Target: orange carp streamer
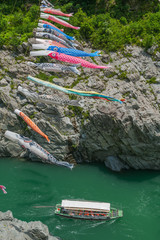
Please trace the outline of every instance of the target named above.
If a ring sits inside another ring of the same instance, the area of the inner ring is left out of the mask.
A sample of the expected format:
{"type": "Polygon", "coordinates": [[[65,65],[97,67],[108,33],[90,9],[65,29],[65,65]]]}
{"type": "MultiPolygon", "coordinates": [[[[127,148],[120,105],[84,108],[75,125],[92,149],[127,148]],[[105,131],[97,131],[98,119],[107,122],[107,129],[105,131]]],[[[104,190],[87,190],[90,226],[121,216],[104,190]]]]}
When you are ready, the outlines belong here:
{"type": "Polygon", "coordinates": [[[17,109],[16,108],[14,112],[24,120],[34,131],[38,133],[42,136],[50,143],[50,141],[47,135],[43,133],[35,123],[27,116],[22,112],[17,109]]]}

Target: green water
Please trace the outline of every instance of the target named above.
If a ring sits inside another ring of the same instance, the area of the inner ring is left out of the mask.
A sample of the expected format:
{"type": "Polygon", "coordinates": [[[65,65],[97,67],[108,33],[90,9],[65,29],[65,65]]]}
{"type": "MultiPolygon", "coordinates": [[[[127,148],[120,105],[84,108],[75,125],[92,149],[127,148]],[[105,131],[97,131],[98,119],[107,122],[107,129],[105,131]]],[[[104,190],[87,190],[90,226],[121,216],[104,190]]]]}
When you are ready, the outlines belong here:
{"type": "Polygon", "coordinates": [[[66,168],[36,163],[19,161],[15,159],[0,159],[0,184],[6,185],[8,194],[4,195],[1,190],[0,195],[0,210],[5,211],[9,209],[13,212],[14,217],[27,221],[39,220],[46,224],[53,235],[58,236],[65,240],[124,240],[128,239],[141,240],[160,240],[160,176],[159,172],[149,171],[129,171],[121,173],[114,173],[104,167],[104,165],[78,165],[72,171],[66,168]],[[112,206],[123,210],[124,217],[115,221],[105,222],[101,222],[93,221],[68,219],[57,216],[55,216],[52,208],[32,208],[36,205],[54,205],[61,202],[62,199],[81,199],[110,202],[112,206]]]}

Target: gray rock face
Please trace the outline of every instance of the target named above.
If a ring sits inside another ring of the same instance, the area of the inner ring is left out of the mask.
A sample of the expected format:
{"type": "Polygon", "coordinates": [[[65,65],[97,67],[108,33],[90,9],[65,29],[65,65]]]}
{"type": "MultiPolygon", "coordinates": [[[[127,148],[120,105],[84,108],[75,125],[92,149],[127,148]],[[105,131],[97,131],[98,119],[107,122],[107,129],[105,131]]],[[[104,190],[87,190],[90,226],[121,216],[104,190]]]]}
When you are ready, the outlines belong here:
{"type": "Polygon", "coordinates": [[[30,222],[28,223],[14,218],[11,211],[8,211],[4,213],[2,212],[0,212],[0,239],[7,240],[58,240],[59,238],[50,235],[50,234],[48,230],[48,227],[40,222],[41,221],[30,222]]]}
{"type": "Polygon", "coordinates": [[[122,170],[123,169],[128,169],[129,167],[121,162],[120,159],[116,158],[118,157],[112,156],[108,156],[105,161],[105,166],[113,170],[113,171],[117,171],[118,172],[122,170]]]}
{"type": "MultiPolygon", "coordinates": [[[[18,85],[27,88],[31,91],[39,92],[39,94],[59,94],[59,96],[67,98],[68,96],[64,94],[36,84],[27,80],[28,75],[36,76],[38,71],[25,63],[34,60],[34,58],[29,58],[22,55],[16,56],[6,50],[0,51],[1,66],[0,75],[0,157],[15,156],[24,156],[24,151],[16,144],[11,142],[4,138],[4,133],[7,129],[16,132],[33,139],[52,154],[59,160],[64,160],[80,162],[104,162],[106,166],[115,171],[131,168],[138,169],[160,169],[160,123],[159,119],[160,95],[160,86],[159,82],[160,76],[160,65],[159,61],[152,60],[151,50],[149,53],[144,52],[142,48],[137,47],[127,46],[123,53],[121,52],[106,54],[104,52],[103,57],[94,57],[97,64],[104,65],[110,61],[111,68],[107,70],[80,68],[81,74],[80,76],[60,74],[52,74],[45,72],[46,76],[58,76],[52,80],[60,86],[74,86],[75,89],[89,91],[93,90],[119,99],[123,97],[127,100],[122,104],[114,102],[108,102],[104,100],[81,97],[76,98],[81,100],[82,108],[54,105],[48,105],[40,103],[35,103],[27,99],[17,92],[18,85]],[[48,135],[51,141],[50,145],[40,136],[27,127],[23,120],[18,117],[13,113],[15,108],[19,109],[29,116],[40,128],[44,132],[48,135]]],[[[86,58],[86,60],[93,62],[91,58],[86,58]]]]}

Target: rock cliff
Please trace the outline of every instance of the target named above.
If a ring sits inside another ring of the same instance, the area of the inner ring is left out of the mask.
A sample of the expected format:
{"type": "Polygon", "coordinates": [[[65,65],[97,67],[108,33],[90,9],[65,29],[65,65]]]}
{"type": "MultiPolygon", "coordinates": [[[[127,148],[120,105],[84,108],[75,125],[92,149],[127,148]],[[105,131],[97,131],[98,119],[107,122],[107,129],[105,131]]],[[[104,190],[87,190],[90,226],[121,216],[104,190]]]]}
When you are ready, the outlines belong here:
{"type": "MultiPolygon", "coordinates": [[[[97,99],[85,98],[80,98],[82,107],[77,107],[53,105],[32,102],[17,92],[18,85],[39,93],[56,94],[62,97],[68,98],[68,96],[36,84],[27,80],[28,75],[36,76],[40,71],[27,65],[27,61],[35,61],[35,58],[27,57],[23,54],[14,54],[6,50],[0,50],[0,153],[0,157],[4,157],[13,156],[13,157],[24,156],[24,151],[16,144],[4,138],[4,133],[7,129],[19,133],[32,139],[38,143],[60,160],[66,160],[79,163],[86,162],[104,162],[106,166],[116,171],[132,168],[137,169],[160,169],[160,123],[159,118],[160,94],[160,55],[153,47],[147,53],[141,48],[133,46],[128,46],[121,52],[107,54],[103,53],[101,57],[89,58],[87,60],[103,65],[108,63],[113,67],[108,70],[89,69],[80,67],[81,75],[77,76],[70,74],[52,74],[45,72],[45,76],[51,78],[53,75],[53,82],[61,86],[70,86],[82,90],[93,90],[119,99],[123,97],[127,100],[122,104],[97,99]],[[19,109],[32,118],[32,119],[40,128],[44,132],[49,136],[52,144],[47,144],[41,136],[29,129],[22,119],[18,118],[14,113],[15,108],[19,109]]],[[[86,47],[84,50],[92,51],[86,47]]],[[[22,46],[25,50],[26,45],[22,46]]]]}
{"type": "Polygon", "coordinates": [[[59,240],[59,238],[55,237],[54,237],[49,234],[48,227],[40,222],[41,221],[32,222],[26,223],[28,222],[21,221],[13,217],[12,212],[10,211],[8,211],[4,213],[2,212],[0,212],[0,239],[7,240],[5,239],[12,240],[59,240]]]}

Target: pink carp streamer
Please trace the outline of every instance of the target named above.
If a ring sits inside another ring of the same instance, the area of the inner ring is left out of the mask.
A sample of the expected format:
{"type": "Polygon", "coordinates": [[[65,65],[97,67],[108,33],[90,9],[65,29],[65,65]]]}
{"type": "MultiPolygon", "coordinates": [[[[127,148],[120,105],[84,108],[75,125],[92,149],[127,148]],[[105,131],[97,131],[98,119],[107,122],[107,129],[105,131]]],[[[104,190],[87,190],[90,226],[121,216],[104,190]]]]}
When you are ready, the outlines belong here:
{"type": "Polygon", "coordinates": [[[76,27],[62,20],[48,14],[45,14],[41,13],[40,16],[42,18],[44,18],[52,21],[60,24],[66,27],[78,30],[80,29],[80,27],[76,27]]]}
{"type": "Polygon", "coordinates": [[[56,26],[49,22],[44,20],[39,20],[39,23],[47,24],[51,26],[56,28],[61,31],[64,31],[64,29],[60,29],[56,26]]]}
{"type": "Polygon", "coordinates": [[[56,9],[47,8],[43,8],[45,9],[42,9],[42,12],[56,15],[70,17],[74,14],[73,13],[67,14],[60,11],[56,9]]]}
{"type": "Polygon", "coordinates": [[[58,53],[53,51],[54,52],[49,52],[48,56],[49,56],[54,59],[56,59],[60,61],[67,62],[74,64],[81,64],[81,66],[89,68],[95,68],[106,69],[112,66],[102,66],[94,64],[82,59],[82,58],[70,56],[62,53],[58,53]]]}
{"type": "Polygon", "coordinates": [[[0,189],[2,190],[4,194],[7,194],[6,190],[5,192],[6,187],[2,185],[0,185],[0,189]]]}

